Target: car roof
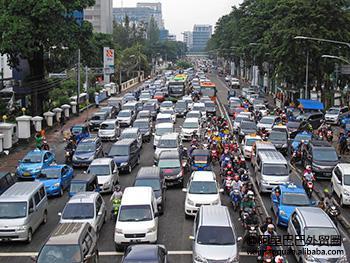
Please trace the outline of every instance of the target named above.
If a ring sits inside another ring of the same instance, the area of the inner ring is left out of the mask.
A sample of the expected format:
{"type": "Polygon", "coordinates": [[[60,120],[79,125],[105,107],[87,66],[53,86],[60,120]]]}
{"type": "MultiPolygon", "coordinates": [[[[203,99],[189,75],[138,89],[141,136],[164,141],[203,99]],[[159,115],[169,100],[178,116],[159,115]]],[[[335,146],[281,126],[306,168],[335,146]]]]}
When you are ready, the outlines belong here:
{"type": "Polygon", "coordinates": [[[121,132],[124,133],[137,133],[139,130],[139,128],[135,127],[130,127],[125,129],[121,132]]]}
{"type": "Polygon", "coordinates": [[[108,119],[104,121],[100,124],[102,125],[103,124],[115,124],[117,120],[115,119],[108,119]]]}
{"type": "Polygon", "coordinates": [[[326,141],[316,140],[312,140],[311,143],[312,146],[315,147],[331,147],[331,144],[330,143],[326,141]]]}
{"type": "Polygon", "coordinates": [[[172,115],[169,113],[158,113],[157,115],[157,119],[162,118],[172,118],[172,115]]]}
{"type": "MultiPolygon", "coordinates": [[[[118,113],[125,112],[131,112],[129,113],[133,112],[129,109],[124,109],[122,110],[118,113]]],[[[124,105],[125,105],[125,104],[124,103],[124,105]]]]}
{"type": "Polygon", "coordinates": [[[169,122],[170,123],[162,123],[156,124],[155,128],[157,129],[158,128],[173,128],[174,126],[174,124],[169,122]]]}
{"type": "Polygon", "coordinates": [[[92,192],[79,192],[77,193],[69,199],[68,203],[89,203],[94,201],[95,199],[99,194],[99,193],[90,191],[92,192]]]}
{"type": "Polygon", "coordinates": [[[72,222],[70,223],[59,223],[55,229],[52,233],[49,239],[45,245],[62,245],[79,244],[80,242],[81,235],[84,231],[86,228],[90,227],[89,223],[85,222],[72,222]]]}
{"type": "Polygon", "coordinates": [[[177,151],[171,150],[173,151],[163,151],[160,153],[159,160],[162,159],[179,159],[180,157],[179,152],[177,151]]]}
{"type": "Polygon", "coordinates": [[[94,159],[90,165],[107,165],[105,164],[109,165],[112,159],[110,158],[96,158],[98,159],[94,159]]]}
{"type": "Polygon", "coordinates": [[[141,117],[143,118],[136,119],[134,122],[134,124],[138,122],[145,122],[149,123],[150,119],[145,117],[141,117]]]}
{"type": "Polygon", "coordinates": [[[138,172],[136,178],[136,179],[149,178],[159,178],[160,170],[160,168],[158,167],[148,166],[150,167],[141,167],[138,172]]]}
{"type": "Polygon", "coordinates": [[[98,137],[92,136],[90,136],[90,137],[82,139],[79,143],[80,144],[81,143],[85,143],[94,142],[95,143],[97,141],[98,137]]]}
{"type": "Polygon", "coordinates": [[[43,186],[44,186],[43,183],[36,181],[31,181],[29,182],[18,182],[14,184],[3,193],[0,197],[0,201],[17,200],[26,201],[29,195],[30,195],[36,190],[43,186]]]}
{"type": "Polygon", "coordinates": [[[191,180],[194,181],[211,181],[215,182],[216,181],[213,177],[212,173],[193,173],[191,176],[191,180]]]}
{"type": "Polygon", "coordinates": [[[202,205],[200,209],[201,209],[201,216],[202,214],[201,221],[201,225],[204,226],[227,226],[231,227],[232,225],[228,211],[227,207],[219,205],[202,205]]]}
{"type": "Polygon", "coordinates": [[[305,193],[305,191],[303,187],[298,186],[294,184],[281,184],[280,187],[281,192],[284,193],[305,193]]]}
{"type": "Polygon", "coordinates": [[[147,261],[158,262],[158,245],[154,244],[136,244],[138,245],[133,245],[128,247],[127,250],[127,254],[125,257],[125,259],[134,261],[137,260],[137,262],[145,262],[147,261]]]}
{"type": "MultiPolygon", "coordinates": [[[[64,164],[58,165],[60,164],[54,164],[56,165],[51,165],[42,169],[43,172],[43,170],[54,169],[61,169],[66,166],[68,166],[64,164]]],[[[1,178],[1,174],[0,176],[1,178]]]]}
{"type": "Polygon", "coordinates": [[[87,182],[91,180],[92,178],[97,177],[95,174],[90,174],[80,173],[82,174],[78,174],[73,177],[75,178],[72,178],[72,182],[75,181],[82,181],[87,182]]]}
{"type": "Polygon", "coordinates": [[[345,174],[350,174],[350,163],[339,163],[338,166],[343,172],[345,174]],[[346,173],[347,172],[349,173],[346,173]]]}
{"type": "Polygon", "coordinates": [[[186,122],[199,122],[199,118],[191,117],[189,118],[187,118],[183,121],[186,122]]]}
{"type": "Polygon", "coordinates": [[[178,133],[172,132],[174,133],[167,133],[161,136],[161,140],[164,139],[177,139],[178,137],[178,133]]]}
{"type": "Polygon", "coordinates": [[[114,143],[113,146],[118,145],[129,145],[133,143],[136,139],[130,138],[124,138],[126,139],[122,139],[114,143]]]}
{"type": "Polygon", "coordinates": [[[296,210],[299,210],[299,213],[304,221],[306,227],[327,227],[334,226],[333,222],[332,221],[329,217],[321,208],[315,207],[297,207],[296,210]]]}
{"type": "Polygon", "coordinates": [[[151,187],[126,187],[124,191],[121,203],[122,207],[124,205],[132,205],[149,204],[149,200],[151,200],[153,191],[151,187]]]}

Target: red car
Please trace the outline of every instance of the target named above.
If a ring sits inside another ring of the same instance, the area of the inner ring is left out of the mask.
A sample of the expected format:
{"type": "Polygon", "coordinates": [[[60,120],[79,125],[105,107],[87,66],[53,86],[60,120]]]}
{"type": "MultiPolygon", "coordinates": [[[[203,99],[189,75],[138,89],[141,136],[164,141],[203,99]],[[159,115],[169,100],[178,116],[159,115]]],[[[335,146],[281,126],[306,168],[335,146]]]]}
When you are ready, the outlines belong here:
{"type": "Polygon", "coordinates": [[[165,99],[165,97],[164,93],[160,92],[156,92],[153,98],[158,100],[159,102],[163,102],[165,99]]]}

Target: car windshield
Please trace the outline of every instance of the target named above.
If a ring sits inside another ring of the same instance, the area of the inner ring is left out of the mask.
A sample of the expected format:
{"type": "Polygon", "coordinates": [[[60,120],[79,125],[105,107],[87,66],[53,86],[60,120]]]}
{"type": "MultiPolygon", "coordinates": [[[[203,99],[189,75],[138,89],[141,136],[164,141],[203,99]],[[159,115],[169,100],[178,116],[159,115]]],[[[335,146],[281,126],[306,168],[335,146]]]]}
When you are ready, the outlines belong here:
{"type": "Polygon", "coordinates": [[[209,156],[207,155],[194,155],[193,158],[195,163],[202,163],[207,164],[209,161],[209,156]]]}
{"type": "Polygon", "coordinates": [[[104,115],[100,114],[92,116],[91,120],[102,120],[104,115]]]}
{"type": "Polygon", "coordinates": [[[217,194],[217,186],[215,182],[211,181],[192,181],[190,185],[189,192],[191,194],[217,194]]]}
{"type": "Polygon", "coordinates": [[[43,169],[41,173],[48,179],[57,179],[61,177],[61,169],[43,169]]]}
{"type": "Polygon", "coordinates": [[[78,134],[82,132],[83,130],[83,128],[79,126],[74,126],[72,129],[72,133],[74,134],[78,134]]]}
{"type": "Polygon", "coordinates": [[[155,134],[159,136],[161,135],[165,135],[164,134],[173,132],[173,128],[158,128],[160,127],[156,128],[156,130],[155,134]]]}
{"type": "Polygon", "coordinates": [[[30,152],[32,153],[28,153],[23,159],[22,162],[25,163],[41,163],[42,161],[42,153],[40,152],[30,152]]]}
{"type": "Polygon", "coordinates": [[[269,140],[274,141],[272,140],[277,141],[287,141],[287,134],[285,132],[273,131],[272,131],[269,136],[269,140]]]}
{"type": "Polygon", "coordinates": [[[70,186],[70,192],[72,193],[85,192],[86,190],[86,183],[84,182],[72,182],[70,186]]]}
{"type": "Polygon", "coordinates": [[[121,111],[120,113],[119,111],[118,117],[130,117],[131,116],[131,112],[127,111],[121,111]]]}
{"type": "Polygon", "coordinates": [[[27,213],[27,202],[0,202],[0,219],[8,219],[21,218],[26,217],[27,213]]]}
{"type": "Polygon", "coordinates": [[[153,187],[151,188],[155,191],[159,191],[161,186],[160,187],[160,183],[159,179],[137,179],[135,182],[134,186],[139,186],[148,187],[146,186],[153,187]]]}
{"type": "Polygon", "coordinates": [[[304,237],[305,235],[305,240],[311,238],[312,238],[313,242],[316,244],[325,237],[329,237],[336,236],[340,238],[340,234],[339,233],[335,228],[329,227],[306,227],[304,237]]]}
{"type": "Polygon", "coordinates": [[[165,123],[172,123],[173,121],[171,117],[168,118],[168,117],[164,118],[157,118],[156,123],[156,124],[165,123]]]}
{"type": "Polygon", "coordinates": [[[92,203],[68,203],[65,208],[62,215],[62,219],[90,219],[94,218],[94,204],[92,203]]]}
{"type": "Polygon", "coordinates": [[[102,176],[111,174],[110,166],[108,165],[90,165],[89,170],[88,170],[90,174],[94,174],[98,176],[102,176]]]}
{"type": "Polygon", "coordinates": [[[204,112],[205,110],[205,106],[195,106],[194,105],[193,110],[204,112]]]}
{"type": "Polygon", "coordinates": [[[196,113],[190,112],[186,115],[186,118],[200,118],[200,113],[196,113]]]}
{"type": "Polygon", "coordinates": [[[184,109],[188,106],[187,105],[186,102],[178,102],[175,104],[175,108],[184,109]]]}
{"type": "Polygon", "coordinates": [[[308,141],[311,139],[311,135],[303,134],[297,134],[294,139],[294,141],[299,142],[303,141],[301,140],[308,141]]]}
{"type": "Polygon", "coordinates": [[[177,140],[171,139],[161,139],[158,143],[157,147],[158,146],[160,148],[177,148],[177,140]]]}
{"type": "Polygon", "coordinates": [[[113,145],[110,150],[108,156],[128,156],[129,154],[129,146],[127,145],[113,145]]]}
{"type": "Polygon", "coordinates": [[[219,246],[230,245],[234,245],[235,243],[235,239],[234,234],[231,228],[230,227],[218,226],[201,226],[199,229],[197,239],[196,239],[198,244],[205,245],[215,245],[219,246]]]}
{"type": "Polygon", "coordinates": [[[244,145],[249,146],[253,146],[255,142],[260,141],[262,140],[255,138],[251,139],[247,139],[246,141],[246,144],[244,145]]]}
{"type": "Polygon", "coordinates": [[[241,103],[237,101],[231,101],[229,105],[230,108],[233,109],[231,108],[236,108],[241,106],[241,103]]]}
{"type": "Polygon", "coordinates": [[[121,137],[120,135],[120,139],[136,139],[138,136],[138,134],[133,132],[122,132],[121,137]]]}
{"type": "Polygon", "coordinates": [[[120,208],[118,221],[123,222],[134,222],[145,221],[149,221],[153,219],[152,214],[151,207],[148,205],[125,205],[120,208]]]}
{"type": "Polygon", "coordinates": [[[206,101],[205,103],[205,107],[211,108],[216,106],[215,105],[214,103],[210,101],[206,101]]]}
{"type": "Polygon", "coordinates": [[[256,130],[256,124],[254,122],[250,122],[244,121],[242,122],[241,123],[241,129],[256,130]]]}
{"type": "Polygon", "coordinates": [[[113,123],[103,123],[100,125],[100,129],[103,130],[114,130],[115,126],[115,124],[113,123]]]}
{"type": "Polygon", "coordinates": [[[135,121],[137,122],[134,122],[133,127],[140,128],[149,128],[149,122],[147,121],[141,121],[143,122],[139,121],[135,121]]]}
{"type": "Polygon", "coordinates": [[[161,92],[156,92],[154,96],[158,96],[163,97],[165,95],[161,92]]]}
{"type": "Polygon", "coordinates": [[[339,114],[340,110],[338,109],[332,108],[328,110],[327,113],[328,114],[339,114]]]}
{"type": "Polygon", "coordinates": [[[265,124],[273,124],[274,123],[274,119],[272,118],[262,118],[260,121],[260,123],[265,124]]]}
{"type": "Polygon", "coordinates": [[[181,166],[180,161],[177,159],[160,159],[158,163],[158,167],[161,168],[176,168],[181,166]]]}
{"type": "Polygon", "coordinates": [[[332,161],[334,162],[338,161],[338,156],[335,150],[335,149],[330,147],[329,149],[325,148],[323,148],[317,149],[317,148],[313,150],[313,159],[316,161],[332,161]]]}
{"type": "Polygon", "coordinates": [[[264,175],[273,176],[287,176],[288,174],[288,169],[287,165],[279,164],[264,164],[263,169],[263,173],[264,175]]]}
{"type": "Polygon", "coordinates": [[[77,263],[82,262],[81,257],[81,253],[79,245],[45,245],[42,250],[41,250],[37,260],[38,263],[68,263],[66,262],[73,263],[77,263]]]}
{"type": "Polygon", "coordinates": [[[79,143],[77,147],[76,152],[91,152],[95,151],[95,144],[91,143],[79,143]]]}
{"type": "Polygon", "coordinates": [[[242,120],[246,120],[249,118],[246,116],[238,116],[235,118],[235,122],[241,122],[242,120]]]}
{"type": "Polygon", "coordinates": [[[308,206],[310,203],[308,196],[304,193],[284,193],[282,199],[282,204],[286,205],[297,206],[308,206]]]}
{"type": "Polygon", "coordinates": [[[164,101],[166,102],[162,102],[160,106],[162,108],[171,108],[173,105],[173,103],[169,101],[164,101]]]}
{"type": "Polygon", "coordinates": [[[186,120],[183,124],[183,128],[193,129],[197,129],[199,126],[198,122],[186,122],[186,120]]]}

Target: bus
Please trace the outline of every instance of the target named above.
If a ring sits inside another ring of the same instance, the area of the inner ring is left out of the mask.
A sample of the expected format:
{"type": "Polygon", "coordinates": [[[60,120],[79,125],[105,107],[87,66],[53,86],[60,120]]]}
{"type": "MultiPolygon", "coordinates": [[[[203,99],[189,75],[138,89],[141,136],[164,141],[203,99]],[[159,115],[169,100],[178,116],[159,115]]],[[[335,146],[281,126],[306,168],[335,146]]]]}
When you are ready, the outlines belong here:
{"type": "Polygon", "coordinates": [[[188,87],[188,76],[185,74],[178,74],[171,79],[169,80],[168,87],[168,95],[170,100],[175,101],[176,101],[183,96],[184,96],[188,87]]]}
{"type": "Polygon", "coordinates": [[[212,82],[201,82],[200,85],[200,91],[202,95],[203,96],[207,96],[211,98],[211,100],[215,102],[216,99],[217,89],[214,83],[212,82]]]}

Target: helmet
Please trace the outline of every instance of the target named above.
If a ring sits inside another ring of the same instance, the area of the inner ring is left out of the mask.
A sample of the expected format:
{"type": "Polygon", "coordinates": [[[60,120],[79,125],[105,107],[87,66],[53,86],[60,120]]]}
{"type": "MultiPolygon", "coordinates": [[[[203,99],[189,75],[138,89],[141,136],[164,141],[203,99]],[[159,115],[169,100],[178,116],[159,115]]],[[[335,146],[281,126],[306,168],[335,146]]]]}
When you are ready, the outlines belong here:
{"type": "Polygon", "coordinates": [[[264,131],[267,129],[264,127],[263,126],[261,130],[264,131]]]}
{"type": "Polygon", "coordinates": [[[304,142],[305,144],[305,140],[301,140],[302,145],[304,142]]]}
{"type": "Polygon", "coordinates": [[[275,259],[275,263],[283,263],[284,262],[284,258],[281,256],[276,256],[275,259]]]}
{"type": "Polygon", "coordinates": [[[231,169],[232,168],[232,164],[230,163],[228,163],[227,166],[228,169],[231,169]]]}
{"type": "Polygon", "coordinates": [[[247,196],[250,197],[254,197],[254,192],[250,190],[247,192],[247,196]]]}
{"type": "Polygon", "coordinates": [[[272,218],[273,217],[270,216],[266,217],[265,221],[267,222],[268,221],[272,222],[272,218]]]}
{"type": "Polygon", "coordinates": [[[120,190],[121,192],[121,188],[120,185],[116,185],[114,189],[114,190],[119,192],[120,190]]]}
{"type": "Polygon", "coordinates": [[[308,165],[306,166],[306,170],[311,171],[311,167],[312,166],[308,165]]]}
{"type": "Polygon", "coordinates": [[[325,194],[328,194],[329,192],[328,188],[325,188],[324,191],[325,194]]]}
{"type": "Polygon", "coordinates": [[[238,181],[240,179],[238,175],[235,175],[234,178],[235,181],[238,181]]]}
{"type": "Polygon", "coordinates": [[[269,224],[267,227],[268,230],[274,230],[274,228],[275,228],[273,224],[269,224]]]}

